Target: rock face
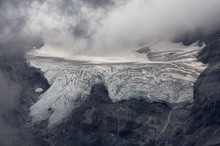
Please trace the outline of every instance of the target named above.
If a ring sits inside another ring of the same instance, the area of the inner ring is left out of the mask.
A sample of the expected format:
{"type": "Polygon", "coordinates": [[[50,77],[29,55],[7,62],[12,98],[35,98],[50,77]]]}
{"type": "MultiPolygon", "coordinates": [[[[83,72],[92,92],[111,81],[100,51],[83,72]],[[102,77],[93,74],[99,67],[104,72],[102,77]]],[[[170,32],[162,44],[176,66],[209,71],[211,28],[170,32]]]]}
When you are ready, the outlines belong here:
{"type": "Polygon", "coordinates": [[[218,34],[214,37],[213,37],[204,49],[199,53],[198,58],[201,61],[209,64],[208,68],[200,75],[195,84],[194,89],[194,106],[192,114],[193,114],[193,120],[190,124],[189,130],[192,135],[193,134],[195,138],[194,143],[198,145],[204,145],[215,146],[220,145],[220,137],[219,139],[220,133],[220,91],[220,53],[219,55],[220,47],[220,43],[219,34],[218,34]]]}
{"type": "MultiPolygon", "coordinates": [[[[190,113],[190,105],[179,105],[172,109],[164,103],[149,103],[143,100],[130,100],[124,101],[117,103],[113,103],[108,96],[108,92],[104,85],[97,84],[93,86],[90,97],[81,105],[72,112],[71,116],[66,119],[61,125],[48,131],[48,135],[54,135],[53,139],[56,139],[54,145],[66,145],[99,146],[108,145],[106,146],[121,145],[135,145],[139,146],[152,145],[165,145],[166,143],[171,145],[176,142],[171,139],[177,136],[182,133],[183,129],[187,122],[186,122],[185,118],[188,118],[190,113]]],[[[48,141],[52,141],[49,137],[48,141]]]]}
{"type": "Polygon", "coordinates": [[[37,135],[33,129],[30,123],[29,112],[29,108],[32,103],[37,100],[37,97],[41,94],[33,92],[37,86],[40,86],[46,90],[50,87],[47,81],[43,76],[39,69],[34,68],[29,66],[25,59],[21,56],[11,56],[9,57],[5,56],[1,56],[0,59],[0,106],[0,146],[13,146],[17,145],[28,146],[32,145],[33,146],[38,146],[40,145],[45,146],[48,144],[43,141],[43,137],[41,135],[37,135]]]}
{"type": "Polygon", "coordinates": [[[202,63],[217,64],[220,62],[220,48],[219,50],[220,46],[220,33],[218,33],[210,40],[209,41],[206,47],[203,48],[199,53],[197,57],[199,61],[204,62],[202,63]]]}

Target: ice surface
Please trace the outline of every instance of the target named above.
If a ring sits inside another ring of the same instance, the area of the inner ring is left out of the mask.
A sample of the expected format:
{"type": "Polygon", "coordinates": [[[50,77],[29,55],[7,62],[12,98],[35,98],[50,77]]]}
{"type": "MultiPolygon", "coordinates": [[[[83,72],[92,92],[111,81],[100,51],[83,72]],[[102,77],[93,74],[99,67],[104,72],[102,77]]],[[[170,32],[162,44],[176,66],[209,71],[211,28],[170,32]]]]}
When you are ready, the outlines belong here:
{"type": "MultiPolygon", "coordinates": [[[[184,101],[193,102],[193,85],[199,74],[204,68],[203,64],[195,61],[193,55],[185,58],[184,60],[180,59],[166,61],[162,59],[153,62],[148,60],[147,63],[112,63],[94,64],[81,60],[68,60],[51,57],[41,57],[37,56],[28,56],[28,59],[31,65],[41,69],[43,71],[51,86],[44,94],[40,96],[38,101],[32,105],[30,114],[32,117],[34,122],[36,122],[48,119],[49,121],[49,128],[59,123],[63,120],[68,117],[71,111],[81,104],[88,96],[93,85],[98,83],[102,83],[108,88],[109,96],[114,103],[122,100],[135,99],[143,99],[152,102],[159,101],[166,102],[172,105],[184,101]]],[[[188,53],[192,51],[188,49],[188,53]]]]}

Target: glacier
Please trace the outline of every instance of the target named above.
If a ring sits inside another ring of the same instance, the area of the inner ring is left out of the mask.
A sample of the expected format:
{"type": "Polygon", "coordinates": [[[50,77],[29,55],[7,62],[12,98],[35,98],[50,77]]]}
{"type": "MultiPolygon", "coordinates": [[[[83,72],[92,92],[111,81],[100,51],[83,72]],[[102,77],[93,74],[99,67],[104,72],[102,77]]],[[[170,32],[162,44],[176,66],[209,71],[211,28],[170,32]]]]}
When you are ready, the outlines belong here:
{"type": "Polygon", "coordinates": [[[31,106],[30,113],[33,122],[39,122],[44,120],[48,120],[48,127],[52,127],[66,119],[71,112],[87,99],[94,84],[104,84],[108,90],[109,96],[113,102],[119,102],[123,100],[136,99],[141,99],[150,102],[165,102],[171,106],[183,102],[193,102],[193,85],[200,73],[204,70],[205,66],[201,63],[196,61],[195,56],[200,48],[198,46],[182,50],[169,50],[169,54],[159,50],[136,54],[140,58],[146,57],[146,62],[134,62],[133,60],[129,62],[108,62],[96,63],[83,60],[65,59],[56,57],[39,55],[33,52],[27,56],[30,65],[41,69],[51,86],[46,92],[39,97],[38,101],[31,106]]]}

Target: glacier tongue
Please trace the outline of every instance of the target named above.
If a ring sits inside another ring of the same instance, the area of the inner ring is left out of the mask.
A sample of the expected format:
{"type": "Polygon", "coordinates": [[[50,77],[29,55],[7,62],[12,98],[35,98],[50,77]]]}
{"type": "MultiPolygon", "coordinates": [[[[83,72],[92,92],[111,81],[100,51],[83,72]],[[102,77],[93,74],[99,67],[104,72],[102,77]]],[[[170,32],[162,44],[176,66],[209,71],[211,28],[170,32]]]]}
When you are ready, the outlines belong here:
{"type": "Polygon", "coordinates": [[[109,96],[114,103],[123,100],[134,99],[143,99],[152,102],[159,101],[174,104],[185,101],[192,102],[193,98],[193,85],[196,79],[203,68],[198,68],[194,66],[201,66],[201,64],[194,62],[166,62],[142,64],[129,63],[119,64],[91,64],[84,62],[65,60],[59,60],[54,58],[40,57],[27,57],[32,66],[39,68],[43,71],[51,86],[39,99],[31,108],[31,115],[34,122],[36,122],[48,119],[49,121],[49,127],[59,123],[69,115],[71,111],[82,103],[88,96],[92,87],[95,84],[102,83],[108,88],[109,96]]]}

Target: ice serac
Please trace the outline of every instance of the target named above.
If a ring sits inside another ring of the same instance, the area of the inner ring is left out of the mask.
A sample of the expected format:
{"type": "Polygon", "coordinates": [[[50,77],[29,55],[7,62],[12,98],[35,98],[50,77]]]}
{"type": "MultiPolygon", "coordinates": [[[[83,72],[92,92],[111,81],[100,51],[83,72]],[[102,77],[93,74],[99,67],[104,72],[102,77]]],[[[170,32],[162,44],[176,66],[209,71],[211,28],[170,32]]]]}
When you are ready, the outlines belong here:
{"type": "Polygon", "coordinates": [[[39,68],[43,71],[51,86],[43,95],[39,97],[39,101],[32,105],[30,114],[33,118],[33,121],[36,122],[48,119],[49,121],[49,127],[59,123],[69,115],[71,111],[77,107],[89,96],[91,89],[94,84],[104,84],[108,90],[109,96],[113,102],[118,102],[123,100],[136,99],[143,99],[149,102],[165,102],[171,105],[182,102],[192,102],[193,98],[193,86],[195,81],[200,73],[204,68],[201,63],[195,62],[194,58],[183,60],[167,61],[162,62],[150,61],[147,63],[116,63],[92,64],[88,62],[69,60],[47,57],[28,56],[28,60],[32,66],[39,68]]]}

